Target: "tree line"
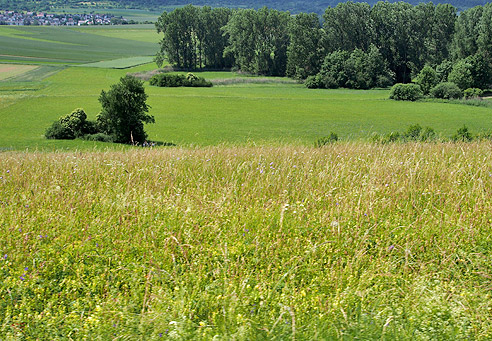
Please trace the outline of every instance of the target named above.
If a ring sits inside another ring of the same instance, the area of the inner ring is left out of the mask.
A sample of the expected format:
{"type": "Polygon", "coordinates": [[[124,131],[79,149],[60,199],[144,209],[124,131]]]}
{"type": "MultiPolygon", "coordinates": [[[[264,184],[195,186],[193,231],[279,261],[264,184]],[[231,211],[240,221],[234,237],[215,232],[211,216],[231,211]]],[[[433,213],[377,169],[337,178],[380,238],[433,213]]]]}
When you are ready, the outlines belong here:
{"type": "Polygon", "coordinates": [[[431,67],[446,80],[448,74],[455,68],[461,69],[465,76],[477,82],[472,86],[483,87],[489,85],[492,56],[492,4],[473,7],[458,14],[457,8],[449,4],[422,3],[415,6],[402,2],[393,3],[379,2],[372,6],[366,3],[357,3],[348,1],[326,9],[322,17],[314,13],[300,13],[294,16],[287,12],[267,8],[234,10],[226,8],[195,7],[190,5],[163,13],[156,24],[157,31],[163,35],[156,61],[161,65],[165,58],[172,64],[180,68],[191,69],[209,68],[214,69],[234,68],[249,73],[276,76],[287,76],[298,79],[310,78],[315,87],[340,87],[364,88],[410,82],[426,66],[431,67]]]}

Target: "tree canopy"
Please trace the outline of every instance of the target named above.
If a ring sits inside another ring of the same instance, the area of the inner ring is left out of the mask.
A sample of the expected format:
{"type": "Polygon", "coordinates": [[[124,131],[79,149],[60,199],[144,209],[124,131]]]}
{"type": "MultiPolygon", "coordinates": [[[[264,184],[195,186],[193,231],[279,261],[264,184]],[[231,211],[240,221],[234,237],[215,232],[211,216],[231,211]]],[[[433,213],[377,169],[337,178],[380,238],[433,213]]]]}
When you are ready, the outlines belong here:
{"type": "Polygon", "coordinates": [[[149,107],[146,103],[147,97],[142,81],[139,80],[132,76],[127,75],[121,78],[119,83],[112,85],[108,91],[102,90],[99,99],[102,106],[102,111],[97,117],[97,124],[99,131],[113,137],[113,142],[126,143],[144,142],[148,136],[144,130],[144,123],[155,123],[154,116],[148,114],[149,107]]]}

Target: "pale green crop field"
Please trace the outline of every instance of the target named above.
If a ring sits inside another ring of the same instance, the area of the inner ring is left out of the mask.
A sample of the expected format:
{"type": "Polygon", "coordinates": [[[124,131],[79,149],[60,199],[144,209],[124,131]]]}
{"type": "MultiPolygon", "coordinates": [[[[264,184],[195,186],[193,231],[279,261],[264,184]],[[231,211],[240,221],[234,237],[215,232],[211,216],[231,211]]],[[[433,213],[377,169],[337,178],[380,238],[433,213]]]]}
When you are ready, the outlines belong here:
{"type": "Polygon", "coordinates": [[[121,26],[116,29],[118,33],[114,37],[91,33],[90,29],[83,30],[66,27],[44,27],[24,26],[14,27],[0,26],[0,62],[46,63],[70,65],[79,64],[130,57],[143,56],[154,56],[159,46],[155,40],[156,32],[147,28],[140,31],[137,35],[148,38],[138,40],[125,38],[125,32],[121,26]]]}

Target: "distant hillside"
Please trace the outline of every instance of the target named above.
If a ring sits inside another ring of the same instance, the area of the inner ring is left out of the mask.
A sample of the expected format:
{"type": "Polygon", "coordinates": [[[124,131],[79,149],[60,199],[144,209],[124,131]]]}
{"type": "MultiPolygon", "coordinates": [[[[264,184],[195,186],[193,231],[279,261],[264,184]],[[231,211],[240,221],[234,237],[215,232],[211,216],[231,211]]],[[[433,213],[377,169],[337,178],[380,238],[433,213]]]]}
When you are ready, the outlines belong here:
{"type": "MultiPolygon", "coordinates": [[[[322,14],[327,7],[334,6],[338,3],[344,1],[334,0],[269,0],[115,0],[111,1],[103,0],[82,1],[78,0],[0,0],[0,9],[35,11],[46,11],[55,7],[90,8],[103,8],[107,9],[114,8],[130,8],[160,11],[167,9],[171,6],[180,6],[190,4],[202,6],[207,5],[213,7],[252,8],[260,8],[264,6],[294,13],[305,12],[313,12],[322,14]]],[[[449,3],[461,10],[479,5],[483,5],[488,2],[484,0],[451,0],[447,1],[435,1],[435,4],[444,2],[449,3]]],[[[406,2],[415,5],[423,1],[417,0],[407,0],[406,2]]],[[[375,0],[368,0],[367,2],[372,5],[378,1],[375,0]]]]}

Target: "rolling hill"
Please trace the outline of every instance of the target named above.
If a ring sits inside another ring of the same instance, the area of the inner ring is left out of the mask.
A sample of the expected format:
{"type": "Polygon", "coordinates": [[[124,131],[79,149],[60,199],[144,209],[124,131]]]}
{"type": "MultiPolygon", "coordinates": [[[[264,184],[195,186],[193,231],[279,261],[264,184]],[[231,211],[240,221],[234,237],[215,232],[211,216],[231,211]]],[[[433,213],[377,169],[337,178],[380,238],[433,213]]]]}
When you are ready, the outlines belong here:
{"type": "MultiPolygon", "coordinates": [[[[260,8],[264,6],[294,13],[305,12],[313,12],[322,14],[327,7],[332,6],[344,1],[334,0],[318,0],[310,1],[306,0],[296,1],[290,0],[286,1],[278,0],[248,0],[244,1],[234,0],[120,0],[110,1],[94,0],[91,2],[85,2],[77,0],[0,0],[0,9],[21,10],[47,11],[51,9],[67,7],[71,8],[92,9],[103,9],[126,8],[143,9],[157,11],[169,10],[170,7],[190,4],[201,6],[207,5],[213,7],[250,8],[260,8]]],[[[483,5],[488,2],[484,0],[450,0],[445,3],[449,3],[461,10],[479,5],[483,5]]],[[[415,0],[405,1],[415,5],[423,1],[415,0]]],[[[369,5],[375,4],[377,0],[368,0],[369,5]]]]}

